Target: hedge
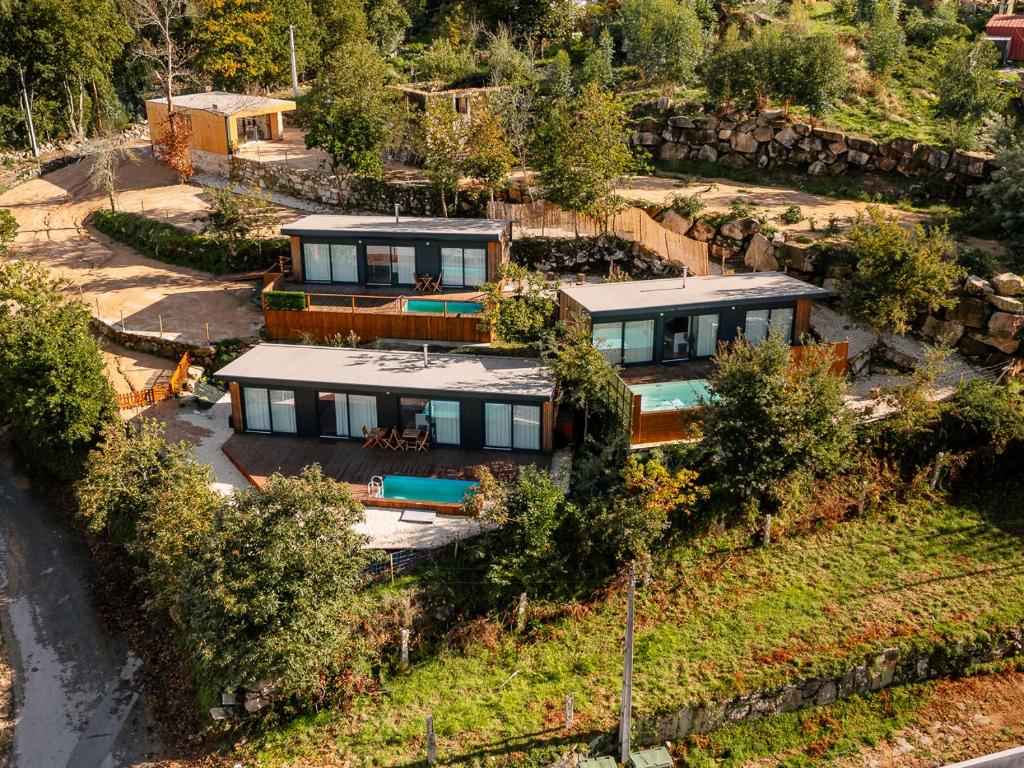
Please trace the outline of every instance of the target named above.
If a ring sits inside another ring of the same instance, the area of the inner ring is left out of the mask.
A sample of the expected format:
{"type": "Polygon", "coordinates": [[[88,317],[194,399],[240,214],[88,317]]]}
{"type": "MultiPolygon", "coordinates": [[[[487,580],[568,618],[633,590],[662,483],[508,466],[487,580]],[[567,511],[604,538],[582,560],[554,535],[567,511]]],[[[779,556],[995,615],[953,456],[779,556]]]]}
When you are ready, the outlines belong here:
{"type": "Polygon", "coordinates": [[[298,291],[268,291],[263,294],[266,309],[275,310],[284,310],[303,311],[307,309],[305,293],[298,291]]]}
{"type": "Polygon", "coordinates": [[[139,214],[101,209],[92,214],[91,222],[100,232],[161,262],[189,267],[217,274],[222,274],[264,269],[274,265],[281,257],[290,255],[289,242],[283,238],[254,238],[237,241],[233,255],[225,241],[179,227],[169,223],[152,220],[139,214]]]}

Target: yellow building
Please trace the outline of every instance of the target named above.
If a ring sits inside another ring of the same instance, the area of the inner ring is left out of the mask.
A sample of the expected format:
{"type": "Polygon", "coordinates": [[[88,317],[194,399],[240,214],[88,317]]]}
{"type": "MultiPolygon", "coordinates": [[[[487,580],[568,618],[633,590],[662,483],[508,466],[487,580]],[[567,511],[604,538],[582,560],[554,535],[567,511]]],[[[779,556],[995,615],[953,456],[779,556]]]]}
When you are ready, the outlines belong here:
{"type": "MultiPolygon", "coordinates": [[[[192,149],[229,157],[241,145],[251,141],[282,140],[284,132],[283,112],[295,110],[296,105],[294,101],[214,91],[177,96],[173,98],[174,110],[186,115],[192,129],[192,149]]],[[[167,98],[158,98],[145,101],[151,141],[158,142],[166,124],[167,98]]]]}

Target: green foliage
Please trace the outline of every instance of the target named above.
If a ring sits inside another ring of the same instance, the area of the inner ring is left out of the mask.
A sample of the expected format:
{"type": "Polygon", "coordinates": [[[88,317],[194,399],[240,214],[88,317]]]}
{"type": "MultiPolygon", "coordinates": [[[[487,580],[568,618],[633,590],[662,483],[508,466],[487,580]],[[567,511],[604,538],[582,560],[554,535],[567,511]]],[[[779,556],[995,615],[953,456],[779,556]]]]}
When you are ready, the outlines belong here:
{"type": "Polygon", "coordinates": [[[241,191],[233,185],[222,187],[204,187],[204,193],[211,206],[200,219],[204,232],[226,247],[229,263],[236,263],[238,248],[264,231],[271,231],[276,228],[277,220],[269,193],[262,193],[257,185],[241,191]]]}
{"type": "Polygon", "coordinates": [[[627,126],[624,106],[611,94],[602,92],[588,83],[571,102],[555,104],[537,131],[534,153],[539,177],[545,191],[546,198],[568,210],[581,212],[602,220],[611,215],[621,203],[615,192],[616,186],[629,174],[640,171],[645,166],[629,145],[630,131],[627,126]]]}
{"type": "Polygon", "coordinates": [[[149,587],[156,605],[175,611],[184,564],[203,540],[213,520],[214,512],[224,501],[211,488],[211,468],[197,459],[194,447],[185,441],[169,444],[163,438],[165,427],[159,420],[142,418],[129,424],[113,421],[104,428],[99,446],[90,453],[82,477],[74,487],[79,513],[94,533],[103,533],[128,550],[149,587]]]}
{"type": "Polygon", "coordinates": [[[382,152],[394,138],[399,117],[399,94],[391,86],[395,75],[377,50],[365,41],[353,41],[327,59],[321,72],[312,86],[302,109],[307,130],[305,141],[307,147],[322,149],[330,158],[333,172],[338,173],[340,169],[360,177],[379,179],[383,173],[382,152]]]}
{"type": "Polygon", "coordinates": [[[906,55],[905,42],[905,34],[898,18],[898,2],[894,0],[880,0],[876,5],[872,16],[865,46],[866,63],[870,72],[879,78],[888,79],[898,65],[902,62],[906,55]]]}
{"type": "Polygon", "coordinates": [[[615,76],[613,68],[614,41],[607,27],[601,29],[596,47],[592,44],[581,65],[578,78],[581,84],[592,83],[601,89],[609,89],[614,86],[615,76]]]}
{"type": "Polygon", "coordinates": [[[954,0],[941,0],[932,4],[930,12],[926,14],[921,8],[913,7],[908,10],[905,20],[906,38],[913,43],[920,45],[931,45],[944,38],[961,36],[970,30],[959,22],[958,3],[954,0]]]}
{"type": "Polygon", "coordinates": [[[324,690],[324,675],[338,669],[352,639],[354,598],[369,558],[363,547],[366,539],[351,528],[363,518],[362,506],[353,499],[347,487],[325,477],[318,466],[306,468],[300,477],[271,476],[262,491],[254,489],[236,492],[231,503],[221,506],[183,578],[182,613],[187,623],[186,640],[200,677],[214,689],[232,689],[245,684],[272,682],[277,696],[298,696],[310,702],[324,690]]]}
{"type": "Polygon", "coordinates": [[[542,350],[542,357],[552,370],[560,386],[561,398],[583,413],[585,418],[584,433],[588,431],[590,417],[596,415],[603,421],[617,424],[617,416],[612,410],[609,393],[617,382],[617,375],[608,361],[593,344],[589,324],[575,319],[568,319],[558,323],[554,332],[547,337],[542,350]]]}
{"type": "Polygon", "coordinates": [[[990,209],[989,219],[1004,233],[1005,240],[1014,250],[1019,258],[1024,259],[1024,144],[1014,136],[1008,135],[1003,144],[997,148],[995,162],[996,167],[991,176],[990,181],[980,186],[978,192],[990,209]]]}
{"type": "Polygon", "coordinates": [[[502,266],[499,282],[482,284],[481,289],[486,297],[485,308],[481,318],[481,325],[489,328],[503,343],[536,345],[542,341],[550,330],[558,308],[557,302],[545,287],[543,273],[530,271],[516,264],[508,263],[502,266]],[[502,285],[513,288],[510,294],[502,289],[502,285]]]}
{"type": "Polygon", "coordinates": [[[696,219],[707,207],[697,194],[690,195],[678,194],[673,197],[671,204],[671,208],[684,217],[692,219],[696,219]]]}
{"type": "Polygon", "coordinates": [[[254,239],[236,239],[229,248],[228,243],[163,222],[152,220],[134,213],[114,212],[104,209],[95,211],[90,220],[100,232],[132,247],[144,254],[164,263],[177,264],[217,274],[245,271],[269,267],[290,253],[288,241],[282,238],[254,239]]]}
{"type": "Polygon", "coordinates": [[[690,3],[673,0],[623,0],[621,7],[622,48],[628,62],[635,64],[645,79],[658,84],[689,84],[693,79],[696,68],[700,65],[705,50],[705,33],[690,3]]]}
{"type": "Polygon", "coordinates": [[[573,77],[571,60],[567,51],[563,49],[559,49],[548,66],[545,75],[543,84],[544,94],[554,103],[568,103],[573,97],[576,92],[573,77]]]}
{"type": "Polygon", "coordinates": [[[740,99],[749,103],[777,102],[789,101],[806,106],[813,114],[822,114],[837,104],[848,89],[848,73],[842,50],[837,38],[829,33],[806,32],[796,25],[773,25],[757,30],[749,41],[742,41],[731,27],[723,36],[717,48],[705,66],[705,84],[711,98],[718,101],[740,99]]]}
{"type": "Polygon", "coordinates": [[[948,228],[926,228],[918,224],[911,233],[904,229],[895,215],[887,215],[876,206],[868,206],[866,213],[859,214],[849,236],[856,265],[854,273],[843,285],[842,294],[844,306],[852,313],[874,327],[902,333],[907,331],[917,312],[951,307],[956,302],[951,290],[964,273],[953,259],[955,245],[949,235],[948,228]]]}
{"type": "Polygon", "coordinates": [[[955,419],[955,428],[948,431],[957,443],[973,448],[983,446],[986,450],[996,453],[1002,453],[1011,442],[1024,442],[1024,395],[1019,386],[994,383],[981,378],[960,382],[952,402],[951,416],[955,419]]]}
{"type": "Polygon", "coordinates": [[[6,394],[0,413],[11,428],[18,447],[33,468],[58,481],[76,477],[85,456],[105,423],[117,416],[99,345],[90,330],[91,313],[85,303],[69,295],[68,282],[56,277],[38,262],[17,260],[0,264],[0,384],[6,394]]]}
{"type": "Polygon", "coordinates": [[[497,86],[503,85],[514,86],[532,82],[535,76],[533,63],[529,57],[517,48],[513,39],[507,28],[502,24],[493,32],[488,34],[487,45],[484,55],[492,83],[497,86]]]}
{"type": "Polygon", "coordinates": [[[503,186],[512,168],[515,159],[511,145],[503,127],[501,117],[493,111],[488,103],[480,103],[472,112],[466,131],[466,136],[464,168],[467,175],[479,179],[487,190],[493,200],[495,192],[503,186]]]}
{"type": "Polygon", "coordinates": [[[305,292],[297,291],[266,291],[263,295],[264,303],[265,307],[270,310],[282,310],[303,311],[307,309],[306,298],[305,292]]]}
{"type": "Polygon", "coordinates": [[[19,227],[17,221],[12,213],[6,209],[0,209],[0,255],[5,255],[9,252],[10,247],[17,235],[19,227]]]}
{"type": "Polygon", "coordinates": [[[756,347],[742,339],[718,353],[716,369],[709,378],[711,395],[701,411],[705,441],[726,487],[755,502],[777,508],[784,497],[787,483],[800,473],[826,474],[844,467],[853,438],[853,415],[844,403],[845,380],[829,371],[832,361],[828,347],[807,346],[800,364],[791,363],[789,346],[774,333],[756,347]]]}
{"type": "Polygon", "coordinates": [[[419,117],[416,140],[419,151],[424,158],[424,175],[438,192],[444,217],[448,216],[448,197],[451,193],[453,206],[457,204],[460,184],[463,178],[467,154],[467,141],[466,126],[461,120],[450,99],[438,99],[431,103],[426,111],[419,117]]]}
{"type": "Polygon", "coordinates": [[[476,62],[472,50],[467,47],[454,44],[444,36],[435,39],[417,60],[416,80],[436,80],[448,84],[454,84],[476,72],[476,62]]]}
{"type": "Polygon", "coordinates": [[[400,0],[372,0],[367,5],[367,21],[369,38],[385,56],[392,56],[399,47],[412,23],[408,10],[400,0]]]}
{"type": "Polygon", "coordinates": [[[795,225],[804,219],[802,211],[800,207],[796,205],[789,205],[782,214],[779,215],[779,220],[783,223],[789,225],[795,225]]]}
{"type": "MultiPolygon", "coordinates": [[[[360,0],[313,0],[313,12],[319,23],[324,59],[330,58],[340,47],[365,42],[370,35],[365,4],[360,0]]],[[[384,4],[389,4],[389,0],[383,0],[384,4]]]]}
{"type": "Polygon", "coordinates": [[[1000,62],[998,51],[992,43],[984,40],[974,42],[958,41],[946,43],[941,52],[940,65],[936,73],[933,86],[939,97],[936,107],[936,113],[941,116],[977,123],[991,112],[999,111],[1005,106],[1007,99],[1002,90],[998,68],[1000,62]]]}
{"type": "Polygon", "coordinates": [[[499,528],[484,540],[484,553],[488,563],[485,578],[495,604],[524,592],[533,597],[558,593],[567,576],[563,545],[568,543],[558,534],[575,511],[547,471],[532,465],[523,467],[513,482],[500,482],[487,475],[481,477],[481,488],[487,500],[483,519],[499,528]]]}

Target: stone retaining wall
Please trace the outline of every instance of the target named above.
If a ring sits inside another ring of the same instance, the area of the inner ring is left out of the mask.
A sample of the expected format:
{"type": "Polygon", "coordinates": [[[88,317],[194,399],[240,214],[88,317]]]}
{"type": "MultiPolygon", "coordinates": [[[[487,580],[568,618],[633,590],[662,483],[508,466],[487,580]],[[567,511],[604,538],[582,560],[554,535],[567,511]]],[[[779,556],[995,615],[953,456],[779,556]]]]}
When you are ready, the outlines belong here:
{"type": "Polygon", "coordinates": [[[566,274],[588,274],[607,275],[612,265],[634,279],[647,279],[663,277],[675,277],[683,275],[683,266],[677,262],[669,261],[635,242],[612,236],[571,238],[567,237],[520,237],[513,240],[511,255],[516,264],[547,273],[566,274]]]}
{"type": "Polygon", "coordinates": [[[786,166],[804,169],[809,175],[832,176],[864,171],[897,174],[930,182],[921,189],[926,196],[943,197],[970,194],[974,186],[988,179],[993,168],[993,154],[956,150],[951,152],[906,138],[897,138],[887,142],[793,120],[777,111],[756,114],[734,113],[723,116],[700,114],[682,114],[668,108],[656,117],[644,117],[633,122],[632,143],[651,152],[657,158],[668,161],[691,159],[720,163],[731,168],[760,168],[786,166]]]}
{"type": "Polygon", "coordinates": [[[179,360],[187,350],[195,363],[209,369],[217,350],[214,345],[195,344],[138,333],[123,331],[94,317],[91,321],[91,326],[94,333],[128,349],[150,353],[174,361],[179,360]]]}

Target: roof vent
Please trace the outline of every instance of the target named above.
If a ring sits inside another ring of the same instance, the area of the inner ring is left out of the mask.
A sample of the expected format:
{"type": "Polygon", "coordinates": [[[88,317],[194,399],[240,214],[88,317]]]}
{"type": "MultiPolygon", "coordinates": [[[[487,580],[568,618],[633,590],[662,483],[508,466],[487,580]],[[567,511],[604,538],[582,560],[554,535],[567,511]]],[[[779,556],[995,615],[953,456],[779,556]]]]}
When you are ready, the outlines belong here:
{"type": "Polygon", "coordinates": [[[428,345],[424,344],[422,347],[423,353],[423,365],[425,368],[429,366],[428,349],[428,345]]]}
{"type": "Polygon", "coordinates": [[[683,269],[682,287],[685,288],[688,275],[688,266],[684,266],[683,269]]]}
{"type": "Polygon", "coordinates": [[[400,222],[400,217],[399,215],[400,207],[398,203],[394,203],[395,222],[396,224],[400,222]]]}

